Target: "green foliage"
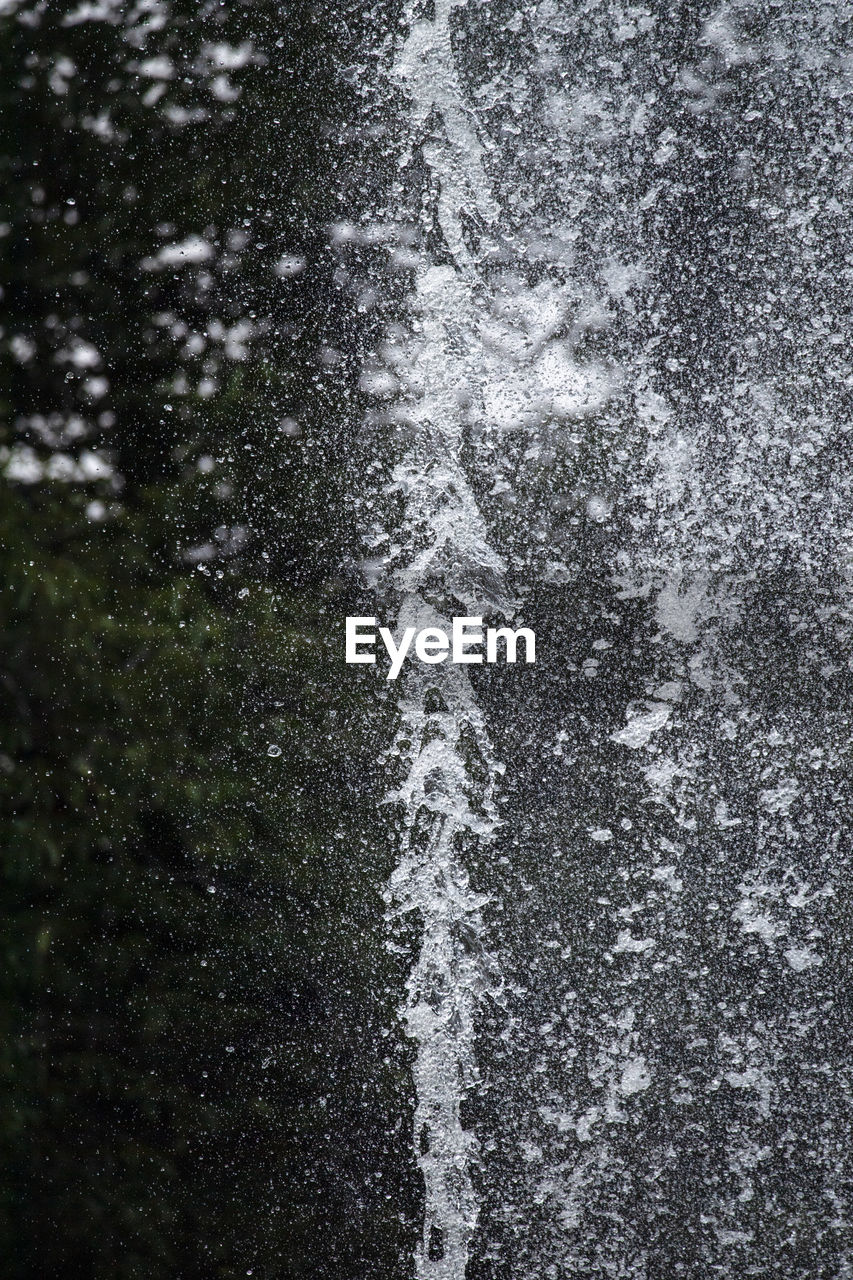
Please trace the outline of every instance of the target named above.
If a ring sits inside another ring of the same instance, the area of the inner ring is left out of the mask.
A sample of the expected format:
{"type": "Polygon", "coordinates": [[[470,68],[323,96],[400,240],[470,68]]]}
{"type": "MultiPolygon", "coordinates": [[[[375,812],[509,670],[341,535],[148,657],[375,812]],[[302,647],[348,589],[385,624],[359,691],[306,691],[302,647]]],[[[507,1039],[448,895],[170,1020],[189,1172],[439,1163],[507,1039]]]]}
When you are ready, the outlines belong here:
{"type": "Polygon", "coordinates": [[[357,31],[311,7],[259,4],[117,7],[108,20],[75,21],[75,5],[10,5],[0,20],[0,179],[10,198],[1,243],[5,318],[0,343],[0,575],[2,586],[0,801],[4,922],[0,1066],[0,1245],[9,1277],[396,1277],[413,1240],[406,1049],[387,1032],[399,982],[381,940],[381,886],[388,869],[388,836],[374,816],[382,790],[373,743],[384,708],[365,699],[363,681],[341,688],[335,621],[353,609],[338,570],[349,550],[342,457],[355,457],[359,331],[338,288],[323,234],[339,197],[324,177],[347,104],[329,84],[357,31]],[[317,358],[328,332],[341,346],[334,366],[317,358]],[[292,275],[275,270],[282,257],[305,266],[292,275]]]}
{"type": "Polygon", "coordinates": [[[358,842],[360,811],[349,774],[367,770],[366,747],[352,735],[328,733],[329,655],[312,636],[305,605],[254,583],[245,599],[219,599],[206,582],[152,567],[143,536],[157,520],[153,510],[92,528],[78,499],[39,490],[25,498],[7,492],[3,506],[4,648],[3,863],[5,873],[4,1134],[15,1154],[4,1159],[8,1251],[22,1275],[232,1275],[246,1262],[261,1274],[349,1274],[358,1257],[378,1267],[383,1250],[402,1246],[388,1231],[384,1185],[405,1162],[375,1123],[401,1088],[402,1062],[376,1062],[388,967],[372,928],[381,866],[358,842]],[[321,1234],[325,1253],[318,1272],[315,1253],[321,1234]]]}

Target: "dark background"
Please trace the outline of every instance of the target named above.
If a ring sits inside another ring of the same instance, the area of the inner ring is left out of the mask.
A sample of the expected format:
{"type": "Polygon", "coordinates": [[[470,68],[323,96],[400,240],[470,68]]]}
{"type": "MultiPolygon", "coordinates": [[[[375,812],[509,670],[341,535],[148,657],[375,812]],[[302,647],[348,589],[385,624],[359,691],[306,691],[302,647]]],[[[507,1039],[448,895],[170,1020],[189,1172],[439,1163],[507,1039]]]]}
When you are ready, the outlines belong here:
{"type": "Polygon", "coordinates": [[[381,154],[355,74],[344,75],[363,39],[361,6],[263,3],[77,6],[39,2],[6,5],[0,18],[1,325],[0,332],[2,942],[0,1085],[0,1252],[6,1277],[398,1276],[412,1250],[414,1217],[407,1052],[389,1031],[401,980],[381,940],[381,886],[390,864],[390,835],[376,816],[382,788],[372,744],[385,708],[358,683],[340,687],[336,626],[345,613],[361,611],[345,570],[354,537],[345,494],[359,468],[357,368],[373,319],[342,284],[327,228],[370,189],[381,154]],[[350,180],[353,147],[359,148],[359,185],[350,180]]]}

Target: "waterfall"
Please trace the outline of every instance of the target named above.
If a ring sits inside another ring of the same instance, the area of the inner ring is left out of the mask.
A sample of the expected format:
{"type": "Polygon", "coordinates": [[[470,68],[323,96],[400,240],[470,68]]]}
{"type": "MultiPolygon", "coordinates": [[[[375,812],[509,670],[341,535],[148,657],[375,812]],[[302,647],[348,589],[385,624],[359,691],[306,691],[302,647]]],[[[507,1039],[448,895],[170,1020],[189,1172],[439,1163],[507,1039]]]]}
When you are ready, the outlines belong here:
{"type": "MultiPolygon", "coordinates": [[[[400,710],[402,722],[395,752],[408,762],[407,776],[396,797],[405,804],[406,818],[403,855],[391,879],[388,895],[394,913],[416,912],[421,926],[419,953],[408,980],[404,1025],[417,1046],[414,1070],[416,1104],[414,1136],[425,1187],[425,1216],[422,1246],[417,1259],[417,1276],[453,1280],[463,1277],[478,1210],[469,1167],[475,1153],[473,1135],[462,1125],[461,1104],[477,1077],[474,1049],[476,1006],[485,993],[500,990],[494,964],[485,947],[481,908],[486,899],[473,891],[461,857],[472,840],[488,841],[494,833],[495,818],[491,795],[496,767],[468,680],[463,676],[441,682],[440,692],[428,677],[412,677],[400,710]],[[482,761],[482,783],[476,788],[471,779],[471,751],[482,761]]],[[[405,607],[401,621],[415,620],[412,603],[405,607]]]]}
{"type": "Polygon", "coordinates": [[[389,101],[402,116],[388,202],[412,277],[404,314],[379,341],[363,385],[380,399],[387,478],[375,504],[397,512],[369,530],[374,580],[401,627],[445,626],[453,612],[535,621],[542,655],[534,675],[409,664],[399,692],[393,799],[403,814],[402,856],[388,888],[389,917],[412,916],[421,929],[402,1016],[415,1046],[415,1146],[426,1194],[418,1277],[619,1278],[853,1275],[849,1204],[851,1084],[843,1028],[851,802],[849,779],[852,497],[849,470],[849,318],[850,87],[842,30],[799,4],[640,6],[546,0],[526,6],[438,0],[408,6],[389,77],[389,101]],[[476,1126],[465,1112],[478,1095],[476,1126]]]}
{"type": "MultiPolygon", "coordinates": [[[[405,780],[393,797],[403,802],[406,815],[403,855],[392,877],[388,896],[394,913],[416,912],[422,929],[418,956],[409,976],[404,1021],[416,1045],[414,1139],[425,1190],[423,1235],[415,1266],[419,1280],[463,1280],[479,1210],[470,1170],[476,1144],[460,1113],[465,1096],[476,1080],[475,1017],[482,995],[499,991],[494,959],[487,953],[481,909],[486,899],[472,890],[462,857],[474,841],[490,843],[496,828],[493,794],[498,768],[472,686],[463,668],[446,667],[438,680],[434,668],[412,671],[400,704],[401,724],[394,754],[408,761],[405,780]]],[[[478,137],[465,112],[457,78],[448,24],[453,2],[439,0],[432,20],[409,18],[409,31],[394,68],[409,100],[416,135],[436,110],[444,133],[424,146],[426,164],[437,186],[438,224],[453,262],[448,265],[422,264],[415,280],[410,341],[384,351],[400,385],[401,416],[413,431],[413,443],[392,474],[404,504],[401,557],[392,579],[402,599],[397,628],[442,624],[440,605],[445,599],[474,609],[507,609],[503,562],[493,549],[461,460],[467,403],[469,342],[475,326],[477,273],[458,218],[462,208],[492,221],[495,211],[482,167],[478,137]]]]}

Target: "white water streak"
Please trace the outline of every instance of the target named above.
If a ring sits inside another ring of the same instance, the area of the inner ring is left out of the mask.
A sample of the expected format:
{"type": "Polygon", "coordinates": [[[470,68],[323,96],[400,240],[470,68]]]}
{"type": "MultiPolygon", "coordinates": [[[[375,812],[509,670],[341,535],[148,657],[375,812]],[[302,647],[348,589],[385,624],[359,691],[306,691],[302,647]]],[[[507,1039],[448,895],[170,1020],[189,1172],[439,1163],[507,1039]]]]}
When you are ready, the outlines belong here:
{"type": "MultiPolygon", "coordinates": [[[[462,845],[492,837],[496,822],[492,801],[496,766],[467,676],[458,668],[445,668],[441,684],[442,710],[429,712],[425,704],[434,681],[426,669],[413,665],[395,753],[408,757],[409,770],[402,786],[391,798],[403,801],[406,813],[405,851],[388,887],[394,914],[417,912],[423,930],[419,954],[408,980],[404,1021],[418,1046],[413,1074],[416,1096],[414,1135],[425,1186],[425,1216],[422,1246],[417,1259],[417,1277],[432,1280],[462,1280],[479,1210],[469,1171],[475,1148],[474,1136],[462,1125],[461,1104],[477,1077],[474,1049],[476,1008],[485,992],[498,990],[495,966],[484,948],[481,908],[488,899],[472,890],[460,856],[462,845]],[[472,753],[484,765],[485,783],[475,787],[470,772],[472,753]]],[[[401,624],[417,625],[424,617],[413,597],[402,610],[401,624]]]]}
{"type": "MultiPolygon", "coordinates": [[[[419,954],[408,980],[404,1021],[418,1048],[413,1071],[416,1096],[414,1139],[425,1190],[424,1230],[416,1262],[417,1280],[463,1280],[479,1209],[471,1174],[476,1139],[462,1124],[461,1110],[466,1093],[476,1081],[475,1016],[484,993],[499,989],[495,966],[485,948],[481,909],[487,899],[473,891],[461,859],[464,848],[492,837],[496,824],[492,795],[498,770],[465,667],[443,665],[440,671],[412,663],[401,709],[401,728],[394,751],[408,760],[408,776],[393,797],[406,805],[405,851],[388,887],[393,914],[416,912],[423,930],[419,954]]],[[[392,481],[404,499],[404,563],[394,572],[394,584],[404,595],[398,626],[448,625],[431,601],[453,599],[470,612],[492,608],[512,612],[503,585],[505,565],[489,544],[486,528],[461,462],[464,418],[465,343],[460,338],[460,322],[472,309],[469,280],[475,264],[463,237],[461,210],[488,224],[497,216],[482,164],[482,145],[461,96],[448,24],[455,0],[438,0],[433,21],[413,19],[394,67],[410,101],[412,141],[423,143],[425,160],[437,185],[438,220],[455,267],[422,266],[411,304],[418,336],[401,368],[407,420],[414,429],[414,442],[392,481]],[[422,137],[434,111],[443,121],[442,137],[422,137]]]]}

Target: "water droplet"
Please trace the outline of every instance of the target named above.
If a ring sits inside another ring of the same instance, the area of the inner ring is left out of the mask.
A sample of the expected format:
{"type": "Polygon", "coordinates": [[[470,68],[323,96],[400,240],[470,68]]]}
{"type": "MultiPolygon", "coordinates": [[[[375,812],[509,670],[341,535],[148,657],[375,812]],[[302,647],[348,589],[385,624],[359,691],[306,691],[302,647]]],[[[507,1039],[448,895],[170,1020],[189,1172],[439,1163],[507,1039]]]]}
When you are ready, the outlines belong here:
{"type": "Polygon", "coordinates": [[[602,498],[597,496],[593,496],[588,499],[586,506],[588,516],[593,520],[600,523],[607,519],[611,510],[610,504],[602,498]]]}
{"type": "Polygon", "coordinates": [[[267,751],[268,756],[275,758],[281,756],[282,750],[280,746],[276,744],[269,744],[267,751]]]}

